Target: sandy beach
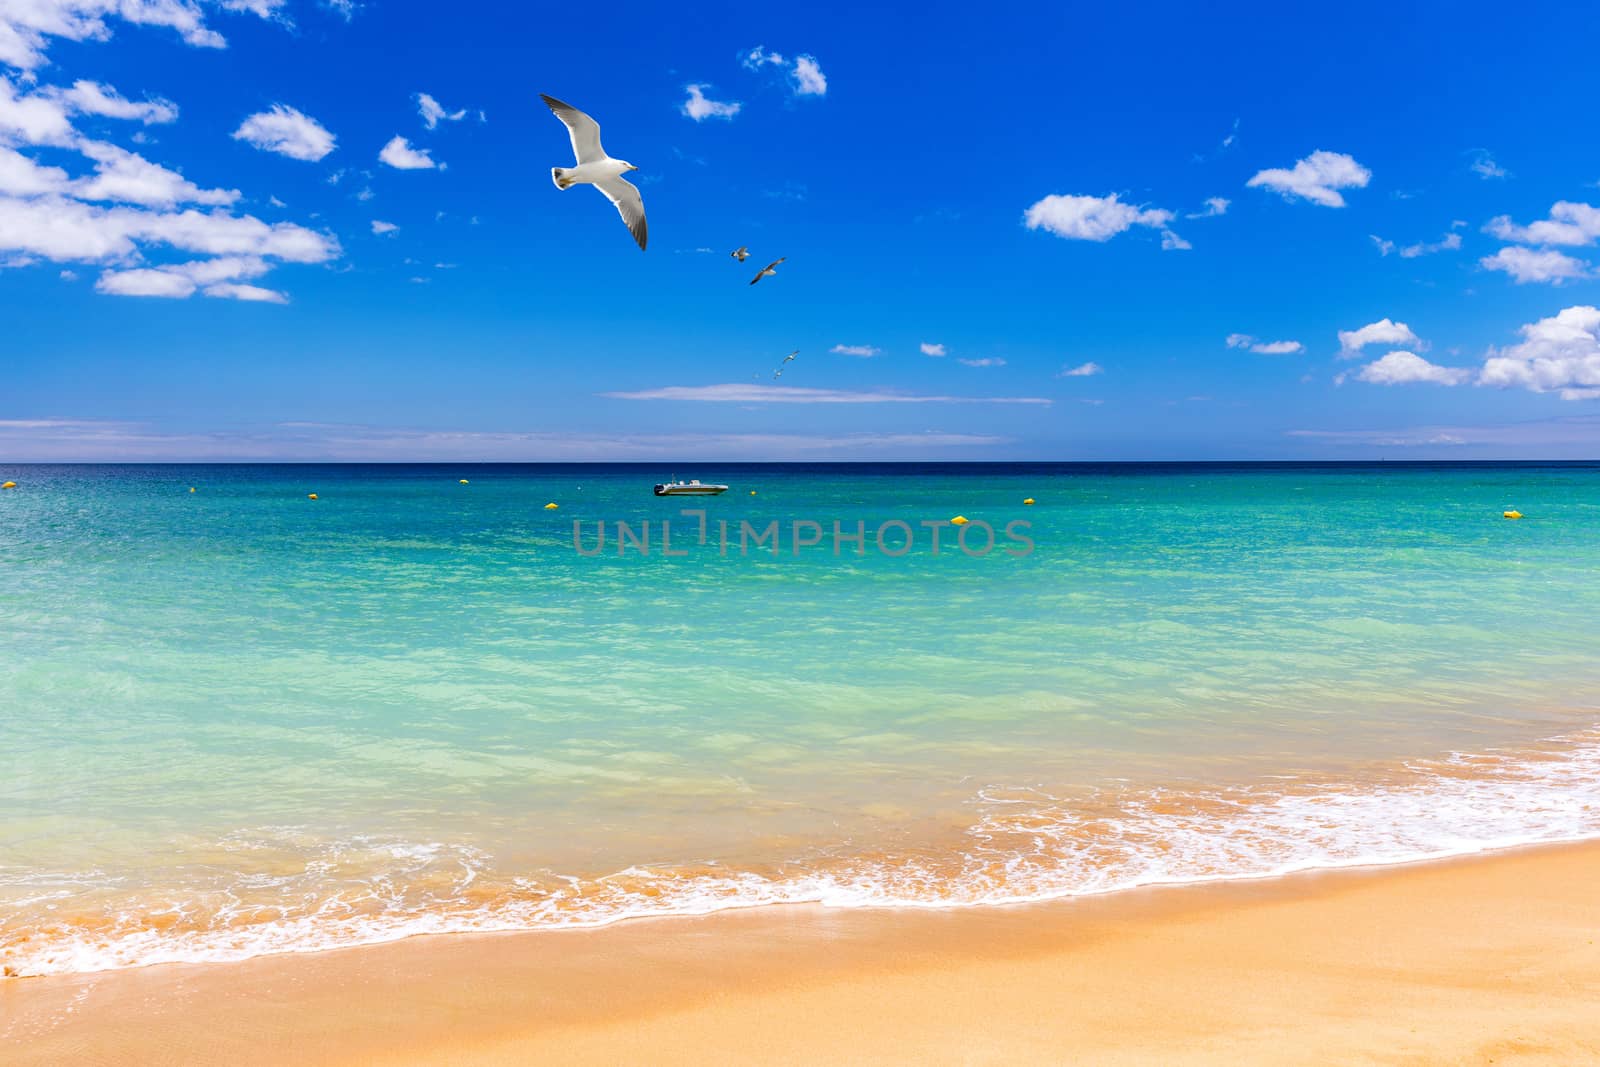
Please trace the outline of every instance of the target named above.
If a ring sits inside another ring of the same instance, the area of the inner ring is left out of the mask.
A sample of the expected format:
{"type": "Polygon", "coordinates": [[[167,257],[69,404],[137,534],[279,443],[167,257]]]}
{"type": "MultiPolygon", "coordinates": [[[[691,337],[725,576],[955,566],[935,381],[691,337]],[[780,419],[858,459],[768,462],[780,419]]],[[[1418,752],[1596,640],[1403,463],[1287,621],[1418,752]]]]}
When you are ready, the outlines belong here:
{"type": "Polygon", "coordinates": [[[1047,905],[927,912],[778,908],[562,933],[418,938],[378,947],[204,966],[174,965],[77,977],[11,981],[0,987],[7,1064],[446,1064],[767,1062],[948,1063],[1572,1063],[1600,1061],[1599,844],[1516,851],[1437,864],[1293,876],[1275,881],[1157,889],[1047,905]]]}

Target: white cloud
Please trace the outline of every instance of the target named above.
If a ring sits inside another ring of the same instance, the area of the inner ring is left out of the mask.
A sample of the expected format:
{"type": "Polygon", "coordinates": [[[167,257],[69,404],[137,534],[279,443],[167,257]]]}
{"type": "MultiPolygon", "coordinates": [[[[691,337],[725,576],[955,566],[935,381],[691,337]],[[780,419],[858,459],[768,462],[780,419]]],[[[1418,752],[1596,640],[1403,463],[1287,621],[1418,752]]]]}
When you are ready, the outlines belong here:
{"type": "Polygon", "coordinates": [[[683,114],[697,122],[701,122],[708,118],[730,119],[739,113],[743,104],[736,102],[719,102],[705,97],[703,91],[710,86],[702,84],[690,84],[685,87],[689,97],[680,109],[683,114]]]}
{"type": "Polygon", "coordinates": [[[182,203],[197,203],[207,205],[229,205],[240,198],[239,190],[202,189],[179,174],[114,145],[105,142],[83,141],[78,149],[96,163],[96,176],[75,185],[74,195],[84,200],[109,200],[158,207],[170,207],[182,203]]]}
{"type": "Polygon", "coordinates": [[[1600,387],[1600,310],[1593,306],[1581,305],[1563,309],[1557,315],[1520,327],[1523,342],[1502,350],[1491,349],[1478,379],[1478,384],[1501,387],[1520,386],[1536,392],[1559,391],[1564,399],[1590,399],[1600,387]]]}
{"type": "Polygon", "coordinates": [[[1484,180],[1501,179],[1509,177],[1510,172],[1498,164],[1487,150],[1478,150],[1475,154],[1475,159],[1470,165],[1470,169],[1484,180]]]}
{"type": "Polygon", "coordinates": [[[232,135],[234,139],[244,141],[263,151],[269,151],[302,161],[319,161],[334,150],[336,138],[316,120],[293,108],[278,103],[268,111],[249,115],[232,135]]]}
{"type": "Polygon", "coordinates": [[[1065,368],[1059,373],[1057,377],[1085,377],[1097,375],[1103,373],[1103,368],[1098,363],[1090,361],[1069,369],[1065,368]]]}
{"type": "Polygon", "coordinates": [[[1548,219],[1536,221],[1526,226],[1518,226],[1506,215],[1495,217],[1485,227],[1485,232],[1507,242],[1542,245],[1585,246],[1593,243],[1600,234],[1600,209],[1586,203],[1560,201],[1551,206],[1548,219]]]}
{"type": "Polygon", "coordinates": [[[1061,238],[1103,242],[1137,225],[1164,231],[1174,217],[1171,211],[1146,208],[1124,203],[1114,193],[1104,197],[1052,194],[1036,202],[1025,213],[1024,219],[1028,229],[1043,229],[1061,238]]]}
{"type": "Polygon", "coordinates": [[[808,55],[802,55],[796,58],[793,73],[797,95],[825,95],[827,88],[827,81],[816,59],[808,55]]]}
{"type": "Polygon", "coordinates": [[[0,252],[12,251],[60,262],[125,262],[136,259],[142,245],[164,246],[209,256],[248,257],[306,263],[322,263],[340,254],[335,238],[289,223],[268,224],[251,216],[235,216],[219,209],[206,214],[191,209],[180,212],[160,212],[122,206],[102,207],[48,194],[27,199],[0,196],[0,252]]]}
{"type": "Polygon", "coordinates": [[[404,170],[433,169],[439,166],[426,149],[417,149],[411,146],[406,138],[397,135],[384,146],[379,155],[380,161],[394,168],[404,170]]]}
{"type": "Polygon", "coordinates": [[[1200,211],[1188,214],[1186,217],[1190,219],[1200,219],[1225,215],[1232,201],[1219,197],[1212,197],[1205,200],[1205,208],[1200,211]]]}
{"type": "Polygon", "coordinates": [[[1374,234],[1369,234],[1369,238],[1379,250],[1380,256],[1387,256],[1397,248],[1394,242],[1382,238],[1374,234]]]}
{"type": "Polygon", "coordinates": [[[347,22],[351,22],[356,14],[363,6],[353,0],[322,0],[323,6],[347,22]]]}
{"type": "Polygon", "coordinates": [[[1303,344],[1293,340],[1286,340],[1263,342],[1250,335],[1236,333],[1228,335],[1225,342],[1229,348],[1243,349],[1260,354],[1272,355],[1293,354],[1304,350],[1303,344]]]}
{"type": "Polygon", "coordinates": [[[1352,331],[1337,331],[1340,345],[1340,358],[1358,358],[1365,347],[1378,344],[1422,350],[1428,347],[1404,322],[1395,322],[1386,317],[1352,331]]]}
{"type": "Polygon", "coordinates": [[[401,228],[397,225],[386,221],[378,220],[371,221],[371,232],[375,235],[391,234],[397,232],[401,228]]]}
{"type": "Polygon", "coordinates": [[[29,197],[65,191],[70,182],[67,172],[57,167],[43,166],[13,150],[0,145],[0,195],[29,197]]]}
{"type": "Polygon", "coordinates": [[[1355,376],[1360,380],[1375,384],[1389,385],[1412,383],[1430,383],[1450,386],[1460,384],[1472,376],[1472,371],[1464,368],[1451,368],[1431,363],[1419,356],[1409,352],[1394,351],[1361,368],[1355,376]]]}
{"type": "Polygon", "coordinates": [[[276,291],[251,285],[239,284],[238,279],[256,277],[272,269],[264,260],[253,256],[226,256],[211,259],[146,268],[104,272],[97,281],[96,290],[106,294],[182,299],[190,297],[201,287],[207,296],[262,302],[287,303],[287,297],[276,291]]]}
{"type": "Polygon", "coordinates": [[[66,102],[74,112],[114,118],[139,121],[146,125],[170,123],[178,118],[178,110],[175,104],[162,98],[154,98],[143,101],[130,101],[123,97],[113,87],[86,80],[77,80],[70,89],[50,91],[49,95],[66,102]]]}
{"type": "Polygon", "coordinates": [[[994,357],[987,357],[976,359],[958,359],[957,362],[970,367],[980,368],[1005,366],[1007,361],[1002,358],[994,357]]]}
{"type": "Polygon", "coordinates": [[[1487,270],[1506,272],[1518,285],[1531,282],[1559,285],[1566,281],[1589,276],[1588,265],[1582,261],[1551,249],[1536,250],[1510,245],[1491,256],[1480,258],[1480,265],[1487,270]]]}
{"type": "Polygon", "coordinates": [[[233,299],[248,302],[264,302],[280,304],[288,304],[287,294],[274,290],[249,284],[223,283],[206,287],[203,292],[208,297],[233,299]]]}
{"type": "Polygon", "coordinates": [[[1260,171],[1247,182],[1247,187],[1262,187],[1273,190],[1287,199],[1303,199],[1328,207],[1342,207],[1346,204],[1338,188],[1365,188],[1372,174],[1347,154],[1319,150],[1297,162],[1292,169],[1271,169],[1260,171]]]}
{"type": "Polygon", "coordinates": [[[0,75],[0,138],[29,145],[68,145],[76,135],[68,118],[69,105],[64,101],[38,94],[21,94],[7,77],[0,75]]]}
{"type": "MultiPolygon", "coordinates": [[[[108,19],[119,18],[129,23],[165,27],[175,30],[186,43],[194,47],[221,48],[227,46],[224,37],[207,26],[200,4],[193,0],[5,0],[0,3],[0,62],[28,71],[43,65],[49,37],[58,37],[74,41],[103,41],[112,37],[108,19]]],[[[282,0],[215,0],[222,9],[273,18],[282,6],[282,0]]]]}
{"type": "Polygon", "coordinates": [[[426,93],[417,93],[414,98],[418,105],[419,113],[427,129],[435,129],[440,121],[454,122],[463,120],[468,113],[467,109],[461,109],[455,112],[449,112],[434,98],[426,93]]]}
{"type": "Polygon", "coordinates": [[[631,400],[660,400],[735,403],[859,404],[864,403],[933,403],[944,404],[989,403],[1037,405],[1049,406],[1052,402],[1049,398],[1029,397],[977,397],[916,395],[879,391],[852,391],[730,383],[704,386],[670,386],[638,391],[601,393],[601,397],[631,400]]]}
{"type": "Polygon", "coordinates": [[[1189,242],[1170,230],[1161,230],[1161,249],[1166,250],[1189,250],[1193,247],[1189,242]]]}
{"type": "Polygon", "coordinates": [[[946,345],[939,343],[924,342],[920,344],[920,350],[923,355],[931,357],[941,358],[947,355],[946,345]]]}
{"type": "Polygon", "coordinates": [[[871,358],[881,354],[881,349],[870,345],[854,345],[836,344],[830,351],[836,354],[865,358],[871,358]]]}
{"type": "Polygon", "coordinates": [[[102,274],[94,286],[98,292],[115,295],[182,299],[191,296],[197,288],[193,280],[176,273],[151,269],[133,269],[102,274]]]}

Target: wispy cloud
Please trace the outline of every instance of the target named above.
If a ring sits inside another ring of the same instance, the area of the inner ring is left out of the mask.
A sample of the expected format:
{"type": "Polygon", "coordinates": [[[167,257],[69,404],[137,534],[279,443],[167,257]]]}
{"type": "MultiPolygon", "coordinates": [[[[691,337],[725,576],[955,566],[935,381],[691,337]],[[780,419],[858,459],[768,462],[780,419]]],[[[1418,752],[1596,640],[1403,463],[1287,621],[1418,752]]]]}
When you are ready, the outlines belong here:
{"type": "Polygon", "coordinates": [[[592,432],[567,433],[465,430],[283,422],[246,429],[171,429],[157,423],[139,421],[53,418],[0,420],[0,451],[17,462],[170,461],[474,462],[637,461],[722,458],[777,461],[816,455],[905,458],[933,455],[956,457],[1010,443],[1010,438],[993,434],[943,431],[828,434],[737,433],[636,434],[592,432]]]}
{"type": "Polygon", "coordinates": [[[1220,197],[1212,197],[1205,200],[1205,207],[1201,210],[1185,216],[1190,219],[1201,219],[1225,215],[1231,203],[1228,199],[1220,197]]]}
{"type": "Polygon", "coordinates": [[[1005,359],[997,357],[983,357],[985,358],[966,359],[965,357],[956,361],[968,367],[981,368],[998,367],[1005,366],[1007,361],[1005,359]]]}
{"type": "Polygon", "coordinates": [[[441,121],[456,122],[463,120],[468,114],[467,109],[460,109],[451,113],[433,97],[426,93],[417,93],[414,97],[420,115],[426,128],[433,131],[441,121]]]}
{"type": "Polygon", "coordinates": [[[741,64],[746,70],[757,71],[772,68],[784,71],[794,96],[824,96],[828,89],[827,79],[815,57],[808,54],[801,54],[791,59],[780,53],[768,51],[764,46],[757,46],[741,54],[741,64]]]}
{"type": "Polygon", "coordinates": [[[1229,348],[1244,349],[1258,354],[1273,355],[1295,354],[1304,351],[1303,343],[1294,340],[1262,341],[1250,335],[1236,333],[1228,335],[1224,342],[1229,348]]]}
{"type": "Polygon", "coordinates": [[[1064,368],[1056,377],[1087,377],[1101,374],[1105,371],[1102,366],[1095,362],[1091,361],[1069,368],[1064,368]]]}
{"type": "Polygon", "coordinates": [[[830,349],[831,353],[861,358],[872,358],[881,354],[881,349],[871,345],[858,345],[836,344],[830,349]]]}
{"type": "Polygon", "coordinates": [[[1510,176],[1510,172],[1496,162],[1491,153],[1484,149],[1478,149],[1473,152],[1474,158],[1468,168],[1484,180],[1504,179],[1510,176]]]}
{"type": "Polygon", "coordinates": [[[922,354],[930,357],[941,358],[947,355],[946,345],[940,343],[922,342],[919,347],[922,354]]]}
{"type": "Polygon", "coordinates": [[[598,393],[605,398],[647,401],[684,401],[730,403],[848,404],[1004,404],[1051,405],[1051,399],[1036,397],[987,397],[909,394],[878,390],[854,391],[774,386],[755,384],[728,383],[702,386],[668,386],[645,390],[598,393]]]}

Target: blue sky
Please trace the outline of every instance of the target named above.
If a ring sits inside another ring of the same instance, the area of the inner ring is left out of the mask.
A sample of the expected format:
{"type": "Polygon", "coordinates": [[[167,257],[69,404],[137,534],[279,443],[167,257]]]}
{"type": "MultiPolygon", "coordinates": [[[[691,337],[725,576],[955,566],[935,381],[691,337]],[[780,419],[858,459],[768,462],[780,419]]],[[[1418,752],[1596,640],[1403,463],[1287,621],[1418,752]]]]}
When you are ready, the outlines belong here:
{"type": "Polygon", "coordinates": [[[460,5],[292,0],[0,0],[0,459],[1074,459],[1594,457],[1600,450],[1600,143],[1593,135],[1592,41],[1600,38],[1600,11],[1586,5],[1356,4],[1296,11],[1279,5],[1070,7],[662,5],[460,5]],[[554,188],[548,168],[573,162],[563,127],[538,101],[543,91],[598,118],[609,153],[636,163],[652,238],[643,254],[595,190],[554,188]],[[756,267],[787,255],[778,275],[748,286],[756,267]],[[802,353],[776,382],[770,372],[795,347],[802,353]]]}

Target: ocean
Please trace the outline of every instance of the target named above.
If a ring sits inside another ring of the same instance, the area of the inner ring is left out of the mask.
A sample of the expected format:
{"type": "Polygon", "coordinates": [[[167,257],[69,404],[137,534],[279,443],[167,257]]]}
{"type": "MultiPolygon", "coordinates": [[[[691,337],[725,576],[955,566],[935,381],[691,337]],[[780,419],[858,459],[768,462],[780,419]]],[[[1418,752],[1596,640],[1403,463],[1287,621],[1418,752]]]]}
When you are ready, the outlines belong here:
{"type": "Polygon", "coordinates": [[[1600,463],[717,465],[0,466],[0,620],[0,969],[14,977],[305,951],[427,933],[578,927],[792,901],[843,907],[995,905],[1342,866],[1404,862],[1600,834],[1600,463]],[[650,487],[677,474],[731,485],[717,498],[655,498],[650,487]]]}

